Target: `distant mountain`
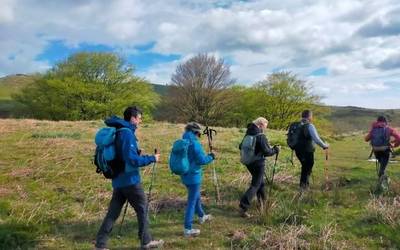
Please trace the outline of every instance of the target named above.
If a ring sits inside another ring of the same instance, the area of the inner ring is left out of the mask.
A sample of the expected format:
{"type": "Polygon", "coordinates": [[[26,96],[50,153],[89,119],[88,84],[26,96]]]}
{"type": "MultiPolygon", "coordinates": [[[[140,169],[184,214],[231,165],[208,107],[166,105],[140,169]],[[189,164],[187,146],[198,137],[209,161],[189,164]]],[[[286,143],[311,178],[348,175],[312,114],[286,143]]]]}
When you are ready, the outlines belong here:
{"type": "Polygon", "coordinates": [[[339,133],[343,133],[353,131],[368,130],[371,124],[379,115],[383,115],[388,118],[391,125],[395,127],[400,127],[400,109],[370,109],[351,106],[341,107],[335,106],[331,106],[331,114],[326,117],[332,122],[334,126],[335,132],[339,133]]]}
{"type": "MultiPolygon", "coordinates": [[[[349,106],[345,107],[331,106],[331,113],[325,117],[332,122],[336,133],[345,133],[354,131],[367,130],[370,126],[371,122],[379,115],[384,115],[389,118],[391,124],[396,127],[400,127],[400,109],[371,109],[349,106]]],[[[0,118],[20,116],[19,112],[20,106],[16,102],[12,100],[11,95],[14,93],[18,93],[22,87],[26,86],[34,81],[37,76],[33,75],[16,74],[0,78],[0,118]]],[[[168,85],[153,84],[154,91],[163,97],[167,94],[169,87],[168,85]]]]}

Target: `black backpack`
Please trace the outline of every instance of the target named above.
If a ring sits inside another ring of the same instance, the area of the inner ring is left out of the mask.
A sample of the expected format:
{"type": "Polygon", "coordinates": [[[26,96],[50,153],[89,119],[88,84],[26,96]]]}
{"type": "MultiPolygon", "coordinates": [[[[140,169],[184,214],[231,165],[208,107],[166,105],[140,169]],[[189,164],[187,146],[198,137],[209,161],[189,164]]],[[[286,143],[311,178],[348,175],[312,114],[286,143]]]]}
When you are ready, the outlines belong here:
{"type": "Polygon", "coordinates": [[[287,145],[293,150],[301,143],[305,136],[304,131],[306,124],[299,122],[295,122],[289,125],[287,136],[287,145]],[[304,136],[301,135],[304,134],[304,136]]]}

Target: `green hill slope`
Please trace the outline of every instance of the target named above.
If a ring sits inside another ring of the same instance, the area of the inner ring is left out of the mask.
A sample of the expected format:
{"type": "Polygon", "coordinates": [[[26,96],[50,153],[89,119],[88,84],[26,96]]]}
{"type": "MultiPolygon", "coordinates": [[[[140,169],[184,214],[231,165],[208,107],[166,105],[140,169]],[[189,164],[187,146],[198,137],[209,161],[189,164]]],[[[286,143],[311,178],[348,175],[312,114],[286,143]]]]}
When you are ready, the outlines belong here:
{"type": "MultiPolygon", "coordinates": [[[[214,220],[204,225],[194,225],[202,230],[201,235],[193,239],[183,238],[183,220],[186,192],[178,177],[170,173],[167,164],[168,155],[172,142],[181,135],[183,125],[163,123],[143,124],[138,131],[138,137],[145,152],[152,152],[156,146],[162,153],[161,163],[157,164],[150,218],[152,232],[156,238],[163,238],[166,242],[164,249],[380,249],[394,249],[400,245],[400,210],[397,205],[400,198],[400,163],[392,163],[387,170],[391,180],[391,191],[378,200],[370,196],[376,180],[374,163],[366,161],[370,148],[357,136],[348,137],[340,141],[331,141],[331,160],[325,164],[321,150],[317,150],[315,167],[311,184],[311,191],[301,199],[297,199],[299,171],[298,161],[295,168],[289,163],[290,151],[285,147],[280,156],[269,209],[264,212],[258,212],[255,205],[251,211],[255,216],[247,220],[239,217],[237,212],[239,196],[247,189],[250,180],[247,170],[239,162],[238,145],[245,131],[237,129],[216,128],[219,134],[215,137],[216,163],[205,168],[202,196],[207,211],[215,216],[214,220]],[[218,173],[223,201],[221,205],[215,204],[211,173],[214,165],[218,173]],[[329,167],[325,178],[324,166],[329,167]],[[329,184],[330,189],[325,189],[325,183],[329,184]]],[[[111,194],[111,183],[96,173],[91,161],[94,150],[93,137],[97,129],[104,125],[99,121],[73,122],[57,122],[7,119],[0,121],[0,211],[0,249],[92,249],[92,243],[108,205],[111,194]]],[[[137,223],[131,208],[129,208],[120,240],[116,236],[119,230],[119,220],[113,231],[109,244],[110,249],[131,249],[137,246],[137,223]]],[[[267,131],[271,144],[284,143],[285,136],[283,132],[267,131]]],[[[151,176],[151,167],[141,169],[143,185],[147,193],[151,176]]],[[[271,173],[271,160],[269,160],[267,175],[271,173]]],[[[206,145],[206,138],[202,138],[202,144],[206,145]]]]}
{"type": "MultiPolygon", "coordinates": [[[[341,107],[331,106],[332,112],[327,118],[334,124],[335,132],[340,134],[343,133],[347,133],[355,131],[364,131],[368,129],[371,123],[377,116],[382,114],[388,116],[393,126],[400,127],[400,110],[378,110],[355,107],[341,107]]],[[[29,114],[24,113],[21,105],[12,100],[11,95],[19,92],[21,88],[33,82],[36,76],[31,75],[23,75],[13,75],[0,78],[0,118],[13,117],[29,117],[29,114]]],[[[153,84],[155,92],[162,96],[166,96],[169,86],[165,85],[153,84]]]]}
{"type": "Polygon", "coordinates": [[[372,122],[376,120],[377,116],[381,115],[385,115],[389,120],[391,125],[395,127],[400,127],[400,109],[385,110],[373,109],[369,109],[357,107],[331,107],[332,112],[328,119],[332,122],[337,133],[344,133],[354,131],[363,131],[368,130],[372,122]]]}

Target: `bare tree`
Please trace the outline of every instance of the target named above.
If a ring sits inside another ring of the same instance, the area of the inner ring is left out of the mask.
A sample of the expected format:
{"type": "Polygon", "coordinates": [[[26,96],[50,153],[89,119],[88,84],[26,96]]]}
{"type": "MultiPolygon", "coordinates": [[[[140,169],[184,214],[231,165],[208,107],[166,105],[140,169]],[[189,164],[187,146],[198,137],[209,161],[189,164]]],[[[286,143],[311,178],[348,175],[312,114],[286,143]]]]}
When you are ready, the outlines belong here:
{"type": "Polygon", "coordinates": [[[205,54],[198,54],[185,62],[177,66],[176,71],[172,76],[171,80],[172,86],[169,95],[169,103],[170,107],[180,119],[177,120],[184,122],[189,121],[196,121],[205,124],[216,124],[221,117],[230,102],[228,92],[224,90],[233,84],[235,80],[231,79],[229,66],[225,64],[223,59],[217,59],[216,57],[205,54]]]}

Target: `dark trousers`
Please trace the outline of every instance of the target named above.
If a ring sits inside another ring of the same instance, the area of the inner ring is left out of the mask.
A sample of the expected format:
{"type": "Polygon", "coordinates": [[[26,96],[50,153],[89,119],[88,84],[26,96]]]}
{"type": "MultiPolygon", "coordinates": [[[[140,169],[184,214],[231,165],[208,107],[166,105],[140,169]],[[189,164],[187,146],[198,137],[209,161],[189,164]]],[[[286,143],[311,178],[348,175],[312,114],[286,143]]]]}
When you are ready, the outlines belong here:
{"type": "Polygon", "coordinates": [[[138,235],[142,245],[149,243],[152,239],[151,235],[149,231],[149,225],[147,217],[147,203],[146,196],[140,183],[133,185],[121,188],[114,188],[108,211],[99,230],[97,234],[96,241],[96,247],[101,248],[105,248],[108,238],[109,233],[112,231],[113,225],[119,216],[124,203],[128,200],[129,204],[133,207],[136,213],[139,227],[138,235]]]}
{"type": "Polygon", "coordinates": [[[264,191],[265,183],[264,179],[265,161],[263,160],[261,161],[257,161],[254,163],[247,166],[246,166],[248,170],[251,174],[252,176],[251,185],[242,197],[240,201],[240,207],[244,210],[245,210],[249,209],[251,202],[255,195],[256,197],[257,195],[258,202],[264,202],[265,198],[265,189],[264,191]]]}
{"type": "Polygon", "coordinates": [[[295,150],[296,155],[300,162],[302,167],[301,169],[300,186],[301,187],[308,187],[309,185],[309,176],[311,175],[313,166],[314,164],[314,152],[308,152],[299,150],[295,150]]]}
{"type": "Polygon", "coordinates": [[[379,165],[379,169],[378,176],[380,177],[385,174],[385,171],[387,166],[389,162],[390,156],[390,150],[385,150],[387,151],[379,151],[375,152],[374,151],[375,157],[378,161],[379,165]]]}

